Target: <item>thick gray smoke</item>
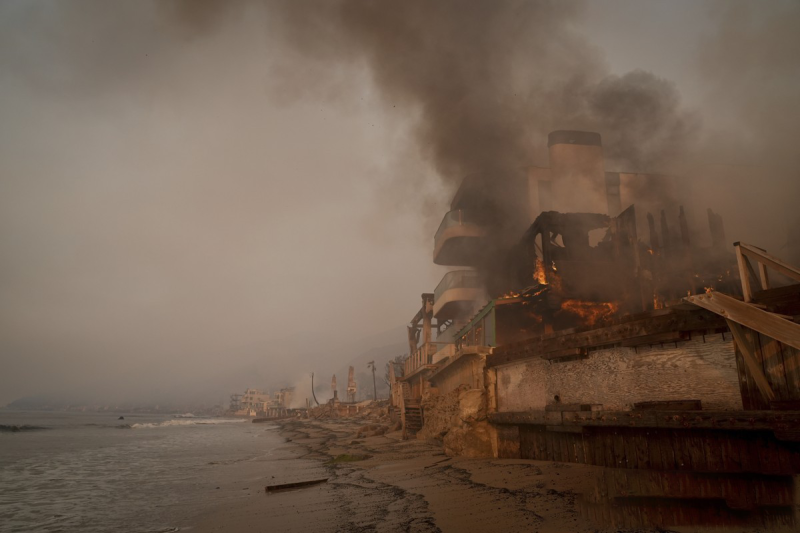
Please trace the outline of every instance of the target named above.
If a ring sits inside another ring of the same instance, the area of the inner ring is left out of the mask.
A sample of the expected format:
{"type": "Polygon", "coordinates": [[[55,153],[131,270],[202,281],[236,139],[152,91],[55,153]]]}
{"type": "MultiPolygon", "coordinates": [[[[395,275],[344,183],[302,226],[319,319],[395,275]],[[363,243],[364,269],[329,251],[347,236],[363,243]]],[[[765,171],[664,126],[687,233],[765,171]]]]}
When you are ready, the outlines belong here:
{"type": "Polygon", "coordinates": [[[537,162],[533,147],[542,147],[548,132],[557,129],[589,129],[603,132],[612,166],[665,170],[693,139],[697,129],[694,117],[681,109],[677,90],[671,83],[642,70],[619,76],[610,76],[601,52],[586,43],[573,26],[582,14],[582,3],[514,1],[486,2],[440,1],[436,2],[412,1],[391,3],[342,0],[322,3],[284,2],[272,4],[273,28],[307,59],[354,64],[365,63],[387,104],[404,108],[416,118],[415,139],[421,151],[445,182],[459,182],[466,174],[502,168],[519,168],[537,162]]]}
{"type": "Polygon", "coordinates": [[[341,340],[399,325],[442,274],[429,265],[431,238],[456,185],[470,173],[495,182],[528,165],[547,165],[546,134],[559,128],[600,131],[609,170],[686,174],[692,178],[695,222],[702,230],[707,206],[724,215],[727,241],[744,240],[799,263],[787,250],[787,226],[798,228],[800,117],[800,3],[785,0],[684,2],[617,0],[593,3],[564,1],[162,0],[129,2],[9,0],[0,4],[0,114],[6,127],[0,130],[0,241],[3,253],[0,388],[8,401],[25,390],[89,390],[94,382],[110,395],[160,388],[172,394],[182,382],[233,390],[247,385],[233,367],[287,377],[300,374],[297,354],[310,354],[303,372],[329,376],[361,349],[403,340],[402,332],[347,348],[341,340]],[[675,9],[660,37],[644,44],[642,32],[629,32],[633,20],[652,30],[660,14],[675,9]],[[599,5],[609,13],[604,22],[588,16],[599,5]],[[696,62],[696,71],[688,66],[663,75],[670,64],[696,62]],[[602,38],[610,58],[585,35],[602,38]],[[410,242],[409,233],[424,235],[424,245],[410,242]]]}

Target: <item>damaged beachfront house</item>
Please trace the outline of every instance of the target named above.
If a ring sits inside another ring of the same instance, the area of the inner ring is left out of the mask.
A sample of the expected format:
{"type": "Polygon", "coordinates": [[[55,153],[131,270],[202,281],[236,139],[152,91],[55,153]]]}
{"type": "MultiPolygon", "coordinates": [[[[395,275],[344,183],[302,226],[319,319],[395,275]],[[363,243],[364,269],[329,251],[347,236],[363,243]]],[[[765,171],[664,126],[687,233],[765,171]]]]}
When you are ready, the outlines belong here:
{"type": "MultiPolygon", "coordinates": [[[[655,471],[675,478],[656,483],[638,479],[624,496],[655,500],[712,497],[732,508],[742,504],[784,512],[792,505],[791,475],[800,473],[800,270],[754,246],[726,241],[722,217],[707,209],[707,225],[692,223],[685,183],[680,177],[606,171],[600,134],[558,130],[548,135],[549,167],[502,175],[472,175],[463,180],[434,238],[434,263],[451,267],[433,293],[425,293],[408,327],[409,355],[402,367],[391,367],[392,403],[408,435],[440,439],[448,452],[583,463],[623,470],[630,479],[655,471]],[[707,474],[724,475],[728,484],[720,488],[707,474]]],[[[621,494],[609,488],[586,503],[588,511],[621,494]]],[[[617,524],[626,521],[616,515],[609,520],[617,524]]]]}

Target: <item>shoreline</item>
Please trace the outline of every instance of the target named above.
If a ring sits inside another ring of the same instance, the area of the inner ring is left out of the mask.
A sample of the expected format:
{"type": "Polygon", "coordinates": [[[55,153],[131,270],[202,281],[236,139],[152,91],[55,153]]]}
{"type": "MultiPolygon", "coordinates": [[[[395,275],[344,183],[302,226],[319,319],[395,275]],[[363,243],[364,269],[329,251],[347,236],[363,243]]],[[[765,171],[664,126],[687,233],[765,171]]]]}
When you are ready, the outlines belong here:
{"type": "Polygon", "coordinates": [[[419,440],[403,440],[400,431],[383,433],[388,428],[363,419],[301,420],[273,422],[296,455],[284,480],[265,476],[263,485],[329,477],[329,482],[310,487],[267,494],[262,486],[236,503],[210,510],[197,518],[190,530],[199,533],[229,531],[296,531],[306,533],[320,531],[406,531],[423,532],[446,531],[537,531],[547,533],[603,531],[580,516],[576,505],[577,491],[588,490],[586,466],[513,459],[501,459],[449,457],[435,444],[419,440]]]}
{"type": "Polygon", "coordinates": [[[439,445],[421,440],[403,440],[400,431],[387,432],[388,427],[367,419],[298,420],[274,422],[294,456],[284,475],[272,477],[266,475],[261,487],[239,501],[223,508],[210,509],[196,520],[191,530],[198,533],[246,531],[316,532],[369,531],[449,532],[460,531],[564,533],[599,533],[625,531],[645,533],[727,531],[748,532],[765,531],[764,527],[675,527],[668,530],[643,528],[623,530],[594,524],[578,510],[581,496],[595,490],[594,481],[603,468],[588,465],[515,459],[448,457],[439,445]],[[263,486],[329,477],[328,482],[309,487],[266,494],[263,486]]]}

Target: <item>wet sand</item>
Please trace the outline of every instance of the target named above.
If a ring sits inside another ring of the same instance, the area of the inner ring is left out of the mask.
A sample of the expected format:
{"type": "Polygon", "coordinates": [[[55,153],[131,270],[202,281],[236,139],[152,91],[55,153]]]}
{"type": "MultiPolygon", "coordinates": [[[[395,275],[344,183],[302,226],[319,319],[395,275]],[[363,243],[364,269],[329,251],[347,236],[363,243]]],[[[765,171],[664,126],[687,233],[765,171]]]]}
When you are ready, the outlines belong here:
{"type": "MultiPolygon", "coordinates": [[[[580,494],[592,490],[596,467],[525,460],[449,458],[435,445],[416,440],[402,440],[400,431],[357,439],[358,430],[365,420],[319,420],[281,422],[281,432],[296,454],[291,467],[278,479],[267,477],[262,485],[283,483],[329,477],[327,483],[301,489],[266,494],[263,486],[229,506],[206,510],[190,529],[197,532],[317,532],[366,531],[389,532],[479,531],[508,533],[525,531],[545,533],[619,531],[601,528],[589,522],[578,512],[577,501],[580,494]],[[366,460],[332,463],[331,459],[345,454],[371,456],[366,460]]],[[[680,527],[673,530],[685,533],[708,529],[680,527]]],[[[759,531],[754,528],[735,531],[759,531]]]]}

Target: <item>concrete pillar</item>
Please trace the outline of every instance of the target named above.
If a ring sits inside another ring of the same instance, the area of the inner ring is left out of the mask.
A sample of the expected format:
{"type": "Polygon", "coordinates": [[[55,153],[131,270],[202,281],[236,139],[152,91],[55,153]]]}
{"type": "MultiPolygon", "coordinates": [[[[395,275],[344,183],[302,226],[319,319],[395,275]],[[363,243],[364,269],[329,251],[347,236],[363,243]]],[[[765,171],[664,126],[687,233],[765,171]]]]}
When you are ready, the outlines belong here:
{"type": "Polygon", "coordinates": [[[432,314],[433,306],[433,295],[427,293],[422,295],[423,323],[423,344],[429,344],[432,340],[432,322],[433,312],[432,314]]]}
{"type": "Polygon", "coordinates": [[[592,132],[559,130],[549,133],[548,142],[551,176],[551,188],[552,206],[554,210],[564,212],[581,212],[604,213],[609,207],[606,195],[606,180],[603,151],[600,133],[592,132]]]}
{"type": "Polygon", "coordinates": [[[612,217],[618,216],[622,211],[620,188],[620,177],[619,173],[609,172],[605,174],[606,193],[608,210],[607,214],[612,217]]]}

